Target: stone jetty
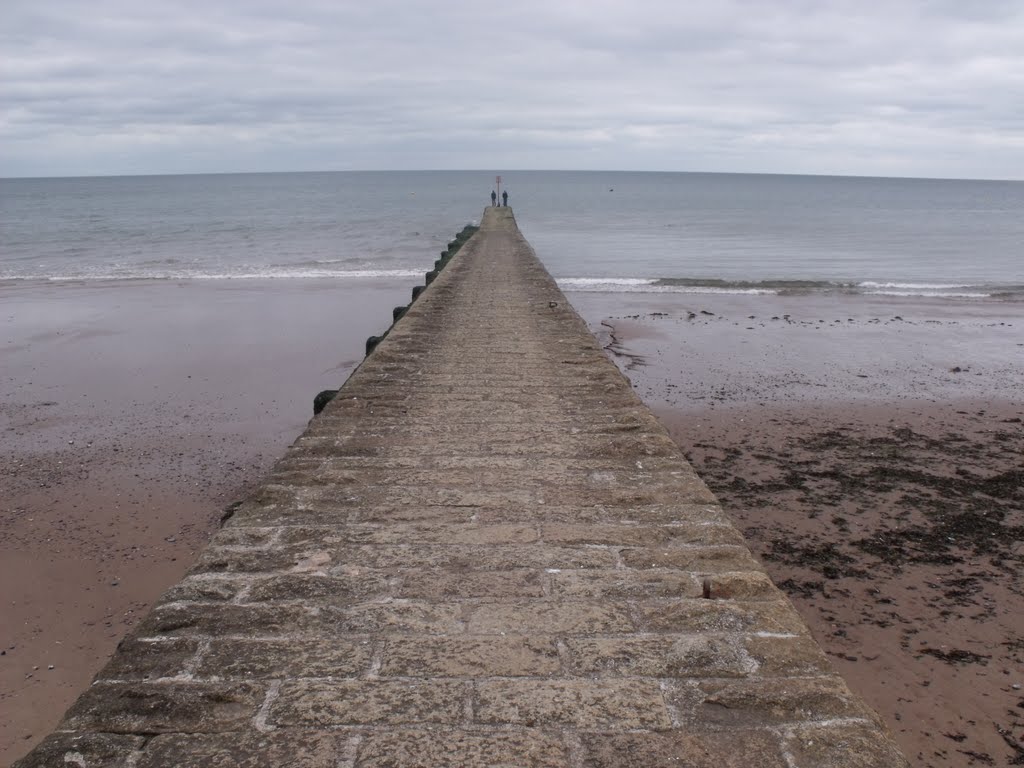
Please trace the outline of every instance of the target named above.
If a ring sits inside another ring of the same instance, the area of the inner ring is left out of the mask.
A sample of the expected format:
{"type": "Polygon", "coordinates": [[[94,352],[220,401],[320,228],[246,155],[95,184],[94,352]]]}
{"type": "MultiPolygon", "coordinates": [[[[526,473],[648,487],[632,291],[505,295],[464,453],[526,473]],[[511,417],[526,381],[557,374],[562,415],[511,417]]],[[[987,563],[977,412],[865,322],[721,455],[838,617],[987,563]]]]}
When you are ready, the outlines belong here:
{"type": "Polygon", "coordinates": [[[718,503],[573,310],[520,233],[509,208],[487,208],[480,229],[443,265],[389,331],[249,498],[237,506],[184,579],[166,593],[47,738],[16,766],[255,768],[435,767],[896,768],[907,765],[876,715],[848,690],[791,605],[767,577],[718,503]]]}

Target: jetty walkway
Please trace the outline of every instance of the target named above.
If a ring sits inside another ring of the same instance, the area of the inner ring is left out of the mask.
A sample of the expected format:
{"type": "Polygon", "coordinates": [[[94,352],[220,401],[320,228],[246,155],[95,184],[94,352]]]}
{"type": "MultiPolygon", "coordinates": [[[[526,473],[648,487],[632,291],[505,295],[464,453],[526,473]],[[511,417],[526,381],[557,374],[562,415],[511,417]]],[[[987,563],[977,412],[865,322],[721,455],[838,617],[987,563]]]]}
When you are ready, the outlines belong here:
{"type": "Polygon", "coordinates": [[[127,639],[55,731],[17,766],[256,768],[426,766],[760,768],[896,768],[907,765],[878,719],[839,679],[789,602],[772,584],[714,498],[578,317],[519,232],[509,208],[488,208],[479,230],[443,269],[277,464],[260,489],[237,508],[192,568],[127,639]]]}

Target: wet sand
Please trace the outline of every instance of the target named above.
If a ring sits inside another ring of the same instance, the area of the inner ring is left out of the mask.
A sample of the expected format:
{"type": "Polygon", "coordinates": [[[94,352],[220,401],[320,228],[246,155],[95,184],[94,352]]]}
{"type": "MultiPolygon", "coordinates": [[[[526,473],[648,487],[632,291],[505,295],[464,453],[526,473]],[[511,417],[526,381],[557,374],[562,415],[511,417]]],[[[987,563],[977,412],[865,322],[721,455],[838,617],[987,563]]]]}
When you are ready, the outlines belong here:
{"type": "Polygon", "coordinates": [[[68,705],[85,688],[127,630],[165,589],[179,580],[218,523],[222,510],[255,483],[310,420],[315,393],[339,386],[362,358],[365,338],[390,326],[392,306],[407,302],[412,282],[248,281],[218,281],[0,285],[0,435],[3,447],[0,479],[0,765],[10,764],[53,728],[68,705]]]}
{"type": "Polygon", "coordinates": [[[1024,765],[1024,433],[1024,306],[943,302],[909,299],[639,295],[629,296],[574,293],[570,297],[733,517],[773,577],[789,595],[843,676],[885,719],[908,757],[922,768],[1024,765]]]}

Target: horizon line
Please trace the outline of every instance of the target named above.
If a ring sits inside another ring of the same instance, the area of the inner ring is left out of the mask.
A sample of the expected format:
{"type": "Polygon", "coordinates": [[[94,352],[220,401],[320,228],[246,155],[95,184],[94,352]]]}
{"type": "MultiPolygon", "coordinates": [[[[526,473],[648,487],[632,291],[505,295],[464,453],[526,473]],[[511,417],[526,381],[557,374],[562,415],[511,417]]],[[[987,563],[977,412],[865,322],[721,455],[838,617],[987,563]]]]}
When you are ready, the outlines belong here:
{"type": "Polygon", "coordinates": [[[92,174],[21,176],[0,176],[1,181],[144,178],[206,176],[273,175],[365,173],[450,173],[471,174],[570,173],[593,174],[728,175],[735,176],[772,176],[820,178],[878,179],[922,181],[967,181],[1009,183],[1024,183],[1024,178],[877,175],[869,174],[803,173],[791,173],[756,171],[720,171],[589,169],[519,169],[497,171],[492,169],[435,169],[362,169],[306,170],[240,171],[213,171],[195,172],[92,174]]]}

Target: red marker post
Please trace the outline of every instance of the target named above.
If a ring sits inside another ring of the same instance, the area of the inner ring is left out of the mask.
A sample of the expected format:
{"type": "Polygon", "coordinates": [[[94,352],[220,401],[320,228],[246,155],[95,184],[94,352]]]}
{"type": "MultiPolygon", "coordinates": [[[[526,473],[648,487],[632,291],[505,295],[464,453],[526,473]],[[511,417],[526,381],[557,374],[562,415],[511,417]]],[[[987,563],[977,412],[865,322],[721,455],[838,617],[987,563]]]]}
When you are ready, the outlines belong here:
{"type": "Polygon", "coordinates": [[[501,194],[501,189],[500,189],[502,178],[499,174],[496,178],[496,185],[497,189],[496,192],[498,201],[500,200],[501,194]]]}

